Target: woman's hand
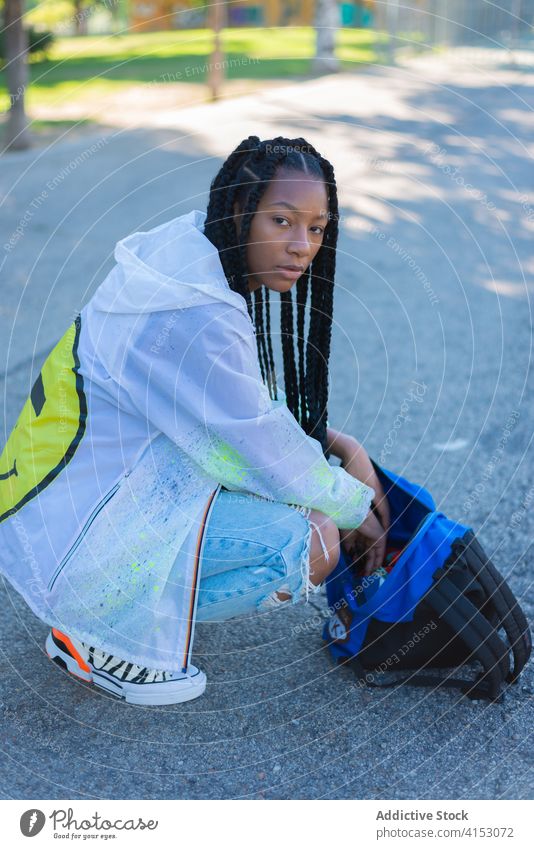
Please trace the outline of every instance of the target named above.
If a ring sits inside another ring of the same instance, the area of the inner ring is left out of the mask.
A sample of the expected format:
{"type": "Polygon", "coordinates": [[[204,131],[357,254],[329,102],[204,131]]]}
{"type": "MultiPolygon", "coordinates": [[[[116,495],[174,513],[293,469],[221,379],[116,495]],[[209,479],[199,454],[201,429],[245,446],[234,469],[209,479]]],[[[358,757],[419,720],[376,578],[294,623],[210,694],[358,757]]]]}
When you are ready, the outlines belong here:
{"type": "Polygon", "coordinates": [[[373,510],[370,510],[364,522],[356,529],[340,530],[340,543],[354,563],[365,557],[364,570],[364,575],[368,576],[377,568],[384,564],[386,545],[386,532],[374,514],[373,510]]]}
{"type": "Polygon", "coordinates": [[[373,488],[375,492],[375,497],[372,503],[372,509],[362,524],[356,529],[340,529],[340,542],[347,554],[355,560],[365,557],[364,575],[368,575],[384,563],[387,534],[390,524],[390,511],[385,493],[367,453],[361,444],[355,438],[336,432],[336,441],[342,467],[360,481],[373,488]]]}

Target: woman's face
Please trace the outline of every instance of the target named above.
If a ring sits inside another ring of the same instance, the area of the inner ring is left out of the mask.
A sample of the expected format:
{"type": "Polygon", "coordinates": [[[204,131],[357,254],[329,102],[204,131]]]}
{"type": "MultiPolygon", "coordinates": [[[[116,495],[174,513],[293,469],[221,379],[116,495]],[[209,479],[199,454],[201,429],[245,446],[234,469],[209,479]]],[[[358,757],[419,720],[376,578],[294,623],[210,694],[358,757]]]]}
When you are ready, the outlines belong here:
{"type": "MultiPolygon", "coordinates": [[[[304,174],[279,169],[261,199],[251,222],[247,247],[248,284],[251,292],[263,285],[274,291],[283,292],[290,290],[315,257],[322,244],[324,231],[328,222],[328,201],[326,187],[321,179],[304,174]]],[[[240,211],[236,203],[234,207],[234,219],[239,234],[241,221],[240,211]]]]}

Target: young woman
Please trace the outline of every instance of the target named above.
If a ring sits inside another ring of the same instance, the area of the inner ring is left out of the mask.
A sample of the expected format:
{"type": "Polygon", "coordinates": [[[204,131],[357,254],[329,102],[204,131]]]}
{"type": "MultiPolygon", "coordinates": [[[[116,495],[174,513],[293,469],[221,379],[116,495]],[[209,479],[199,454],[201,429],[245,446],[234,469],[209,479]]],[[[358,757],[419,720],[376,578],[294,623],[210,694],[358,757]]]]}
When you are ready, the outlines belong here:
{"type": "Polygon", "coordinates": [[[195,210],[147,232],[135,233],[116,244],[116,265],[49,355],[0,458],[0,544],[2,571],[41,619],[52,626],[45,645],[48,655],[66,670],[136,704],[169,704],[196,698],[205,690],[206,676],[190,662],[194,622],[221,620],[289,605],[317,590],[338,561],[340,543],[351,555],[364,549],[367,574],[382,563],[389,520],[386,500],[364,448],[352,437],[327,426],[328,378],[338,220],[336,184],[332,165],[302,138],[262,140],[251,135],[232,152],[212,182],[207,213],[195,210]],[[269,293],[279,292],[285,393],[277,383],[271,338],[269,293]],[[304,341],[307,299],[310,303],[308,339],[304,341]],[[341,467],[328,464],[330,451],[342,460],[341,467]],[[298,324],[294,329],[294,292],[298,324]]]}

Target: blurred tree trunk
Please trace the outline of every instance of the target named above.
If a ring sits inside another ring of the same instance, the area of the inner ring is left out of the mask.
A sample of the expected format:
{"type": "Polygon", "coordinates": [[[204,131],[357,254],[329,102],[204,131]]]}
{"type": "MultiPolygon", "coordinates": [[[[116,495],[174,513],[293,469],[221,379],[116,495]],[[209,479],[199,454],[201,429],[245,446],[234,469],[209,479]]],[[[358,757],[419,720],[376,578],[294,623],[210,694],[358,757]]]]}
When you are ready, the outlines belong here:
{"type": "Polygon", "coordinates": [[[13,150],[22,150],[28,148],[31,143],[31,136],[28,127],[28,121],[25,111],[25,92],[28,82],[28,68],[27,64],[28,44],[28,37],[23,25],[24,0],[5,0],[4,19],[5,58],[6,62],[5,72],[10,100],[10,105],[4,141],[6,148],[13,150]]]}
{"type": "Polygon", "coordinates": [[[314,24],[316,32],[316,48],[313,63],[313,71],[318,73],[339,71],[340,66],[339,62],[335,55],[335,43],[336,33],[339,26],[339,10],[337,0],[316,0],[315,17],[314,24]]]}
{"type": "Polygon", "coordinates": [[[128,29],[129,9],[128,0],[113,0],[110,7],[113,24],[113,30],[115,34],[119,32],[123,33],[128,29]]]}
{"type": "Polygon", "coordinates": [[[209,9],[210,21],[214,34],[214,48],[211,54],[208,72],[208,83],[210,90],[211,100],[214,101],[220,97],[221,87],[224,80],[224,56],[221,44],[221,31],[226,21],[226,5],[224,0],[213,0],[211,7],[209,9]]]}
{"type": "Polygon", "coordinates": [[[74,0],[75,16],[74,15],[75,27],[75,32],[77,36],[87,35],[87,17],[88,13],[84,7],[85,5],[84,0],[74,0]]]}

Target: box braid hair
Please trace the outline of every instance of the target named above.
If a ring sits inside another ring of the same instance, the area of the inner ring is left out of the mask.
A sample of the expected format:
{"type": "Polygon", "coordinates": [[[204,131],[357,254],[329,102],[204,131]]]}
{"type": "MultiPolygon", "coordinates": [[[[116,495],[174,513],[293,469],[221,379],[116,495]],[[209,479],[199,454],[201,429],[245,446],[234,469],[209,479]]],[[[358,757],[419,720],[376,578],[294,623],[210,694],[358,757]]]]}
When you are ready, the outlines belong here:
{"type": "Polygon", "coordinates": [[[231,289],[245,297],[249,314],[255,328],[261,374],[272,398],[277,398],[277,392],[270,323],[270,290],[262,285],[254,291],[254,310],[246,275],[246,251],[251,222],[261,198],[279,168],[321,178],[325,184],[328,195],[328,215],[322,243],[312,263],[296,282],[298,367],[295,360],[293,299],[291,290],[281,293],[281,334],[284,371],[284,386],[288,407],[305,432],[319,441],[327,460],[330,455],[327,445],[328,366],[330,353],[336,252],[339,219],[336,183],[332,165],[302,138],[288,139],[281,137],[263,141],[252,135],[242,141],[228,157],[211,183],[204,233],[218,250],[223,268],[231,289]],[[311,290],[310,319],[307,343],[304,350],[305,309],[309,290],[311,290]],[[237,200],[242,213],[239,239],[234,220],[234,204],[237,200]]]}

